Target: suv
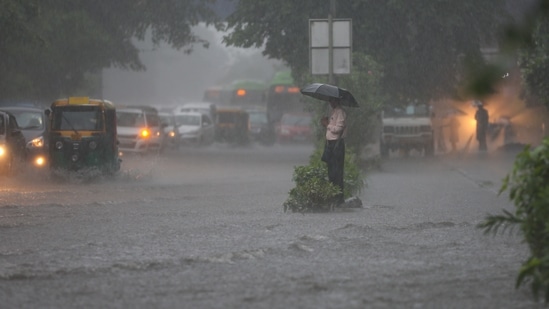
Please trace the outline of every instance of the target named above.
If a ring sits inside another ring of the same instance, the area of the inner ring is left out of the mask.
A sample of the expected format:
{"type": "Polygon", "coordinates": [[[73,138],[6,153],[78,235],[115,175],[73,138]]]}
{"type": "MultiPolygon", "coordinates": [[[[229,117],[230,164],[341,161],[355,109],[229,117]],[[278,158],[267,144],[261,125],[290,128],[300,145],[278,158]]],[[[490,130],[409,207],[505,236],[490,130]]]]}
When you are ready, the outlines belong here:
{"type": "Polygon", "coordinates": [[[116,112],[117,122],[117,130],[119,145],[119,151],[125,152],[145,153],[149,151],[155,151],[160,152],[163,144],[164,134],[161,124],[160,118],[156,109],[152,107],[140,106],[127,106],[125,107],[117,108],[116,112]]]}
{"type": "Polygon", "coordinates": [[[434,136],[429,109],[427,105],[409,105],[404,108],[396,107],[384,109],[382,113],[382,130],[380,138],[380,153],[382,157],[388,157],[391,150],[399,150],[406,154],[411,150],[416,150],[423,153],[426,157],[434,155],[434,136]]]}

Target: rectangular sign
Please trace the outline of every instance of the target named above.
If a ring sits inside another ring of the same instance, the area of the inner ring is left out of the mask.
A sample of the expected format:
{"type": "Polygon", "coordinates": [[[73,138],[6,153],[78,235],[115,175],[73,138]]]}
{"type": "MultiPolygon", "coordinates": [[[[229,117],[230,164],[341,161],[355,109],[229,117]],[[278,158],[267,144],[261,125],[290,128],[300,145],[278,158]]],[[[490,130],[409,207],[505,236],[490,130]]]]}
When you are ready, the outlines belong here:
{"type": "MultiPolygon", "coordinates": [[[[312,19],[309,21],[310,29],[310,66],[312,75],[323,75],[330,74],[330,44],[329,19],[312,19]]],[[[332,74],[350,74],[352,61],[352,46],[351,19],[332,19],[332,59],[333,63],[332,70],[332,74]]]]}

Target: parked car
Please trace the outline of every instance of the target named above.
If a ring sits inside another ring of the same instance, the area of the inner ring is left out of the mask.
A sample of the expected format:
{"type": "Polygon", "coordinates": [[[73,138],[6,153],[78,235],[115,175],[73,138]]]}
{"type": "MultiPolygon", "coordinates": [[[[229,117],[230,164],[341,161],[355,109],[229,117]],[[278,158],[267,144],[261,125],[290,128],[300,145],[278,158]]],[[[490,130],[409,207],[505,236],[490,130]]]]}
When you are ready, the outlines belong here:
{"type": "Polygon", "coordinates": [[[140,106],[127,106],[116,108],[117,126],[117,131],[119,143],[119,150],[122,152],[145,153],[153,151],[160,152],[163,142],[164,135],[158,111],[154,107],[140,106]]]}
{"type": "Polygon", "coordinates": [[[26,160],[25,139],[18,125],[15,117],[11,114],[4,111],[0,111],[0,174],[9,175],[15,172],[20,162],[24,162],[26,160]]]}
{"type": "Polygon", "coordinates": [[[296,142],[312,142],[312,125],[311,127],[312,116],[308,113],[285,113],[282,117],[278,125],[276,130],[277,136],[277,140],[279,143],[296,142]]]}
{"type": "Polygon", "coordinates": [[[266,110],[251,109],[247,111],[249,115],[249,128],[250,136],[253,141],[258,142],[264,145],[272,145],[276,141],[276,137],[274,127],[268,118],[266,110]]]}
{"type": "Polygon", "coordinates": [[[48,159],[48,129],[49,131],[47,117],[44,110],[39,108],[29,107],[11,106],[9,107],[2,107],[1,110],[6,111],[13,115],[16,119],[22,133],[25,138],[26,148],[26,158],[29,163],[36,167],[43,167],[47,165],[48,159]]]}
{"type": "Polygon", "coordinates": [[[175,114],[175,121],[181,144],[204,145],[211,145],[215,140],[215,124],[208,114],[197,112],[180,112],[175,114]]]}

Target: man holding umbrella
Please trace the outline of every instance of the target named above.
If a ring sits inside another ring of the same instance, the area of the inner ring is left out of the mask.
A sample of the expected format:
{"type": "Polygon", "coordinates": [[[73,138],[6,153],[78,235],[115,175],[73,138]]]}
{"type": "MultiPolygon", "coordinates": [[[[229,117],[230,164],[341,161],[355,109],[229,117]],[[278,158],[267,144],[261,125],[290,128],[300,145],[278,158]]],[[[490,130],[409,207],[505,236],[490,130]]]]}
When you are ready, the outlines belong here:
{"type": "Polygon", "coordinates": [[[327,163],[329,181],[339,187],[342,191],[338,194],[336,202],[340,205],[344,203],[344,170],[345,148],[344,140],[346,133],[346,123],[347,115],[342,106],[353,107],[358,107],[358,103],[351,93],[345,89],[333,85],[318,83],[314,83],[308,85],[301,89],[302,94],[324,101],[328,101],[332,109],[329,117],[325,117],[321,119],[321,125],[327,129],[325,134],[326,142],[325,151],[321,159],[327,163]]]}
{"type": "Polygon", "coordinates": [[[344,196],[343,192],[344,186],[344,169],[345,147],[344,139],[346,131],[346,112],[342,107],[339,99],[332,98],[328,101],[332,109],[329,117],[323,117],[320,124],[326,128],[326,132],[325,136],[326,140],[326,149],[330,154],[327,163],[329,181],[341,188],[341,192],[337,197],[337,204],[344,204],[344,196]]]}

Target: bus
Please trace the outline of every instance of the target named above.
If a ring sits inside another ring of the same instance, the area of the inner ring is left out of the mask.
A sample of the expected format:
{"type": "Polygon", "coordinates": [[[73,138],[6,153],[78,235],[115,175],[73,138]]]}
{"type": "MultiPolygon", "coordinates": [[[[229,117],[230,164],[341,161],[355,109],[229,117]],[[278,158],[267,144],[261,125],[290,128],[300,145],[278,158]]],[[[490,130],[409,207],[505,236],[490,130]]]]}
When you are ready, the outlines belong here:
{"type": "Polygon", "coordinates": [[[265,103],[267,86],[265,82],[258,80],[237,80],[225,85],[209,87],[205,91],[203,101],[213,103],[222,106],[237,106],[242,108],[261,107],[265,107],[265,103]]]}
{"type": "Polygon", "coordinates": [[[280,71],[275,74],[271,80],[268,86],[266,102],[267,112],[269,116],[269,120],[274,123],[279,122],[283,114],[288,113],[301,113],[305,111],[305,105],[301,100],[302,96],[300,92],[300,88],[294,83],[290,70],[280,71]]]}

